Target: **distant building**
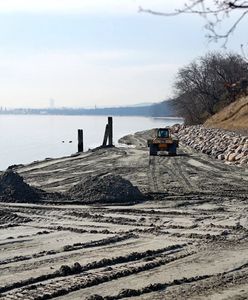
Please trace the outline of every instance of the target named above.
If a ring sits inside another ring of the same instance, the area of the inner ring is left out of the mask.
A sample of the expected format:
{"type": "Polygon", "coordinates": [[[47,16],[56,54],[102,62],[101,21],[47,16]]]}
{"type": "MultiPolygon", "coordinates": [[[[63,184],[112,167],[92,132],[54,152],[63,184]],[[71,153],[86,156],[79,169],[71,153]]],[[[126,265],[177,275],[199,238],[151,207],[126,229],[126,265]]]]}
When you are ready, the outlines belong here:
{"type": "Polygon", "coordinates": [[[54,99],[50,99],[49,102],[49,108],[52,109],[55,107],[55,100],[54,99]]]}

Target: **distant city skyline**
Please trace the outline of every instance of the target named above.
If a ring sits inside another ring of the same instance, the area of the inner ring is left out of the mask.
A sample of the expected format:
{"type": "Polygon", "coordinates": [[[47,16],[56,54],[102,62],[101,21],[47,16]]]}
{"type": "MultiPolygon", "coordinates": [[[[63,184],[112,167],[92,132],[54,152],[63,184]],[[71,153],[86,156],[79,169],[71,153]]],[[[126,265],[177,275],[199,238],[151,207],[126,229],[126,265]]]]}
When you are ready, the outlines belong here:
{"type": "MultiPolygon", "coordinates": [[[[173,82],[179,68],[187,64],[196,57],[203,55],[208,51],[221,50],[221,44],[208,43],[205,35],[203,19],[196,15],[183,15],[176,17],[158,17],[143,13],[138,13],[139,6],[166,11],[170,11],[183,5],[183,0],[170,1],[154,0],[66,0],[62,1],[52,0],[35,1],[31,0],[0,0],[0,40],[1,44],[0,55],[0,107],[51,107],[51,100],[56,101],[54,107],[88,107],[121,106],[149,102],[158,102],[173,96],[173,82]]],[[[240,44],[245,42],[247,20],[244,20],[229,41],[227,50],[240,52],[240,44]]]]}

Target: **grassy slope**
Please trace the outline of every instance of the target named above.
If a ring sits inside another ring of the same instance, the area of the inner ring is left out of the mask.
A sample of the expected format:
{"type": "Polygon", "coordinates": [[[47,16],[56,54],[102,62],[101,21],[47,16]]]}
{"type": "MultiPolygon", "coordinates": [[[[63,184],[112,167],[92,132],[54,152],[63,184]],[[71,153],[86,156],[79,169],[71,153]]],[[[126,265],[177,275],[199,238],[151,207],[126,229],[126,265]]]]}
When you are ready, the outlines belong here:
{"type": "Polygon", "coordinates": [[[236,130],[247,133],[248,131],[248,97],[243,97],[226,107],[222,110],[214,115],[206,121],[204,125],[208,127],[221,128],[231,130],[236,130]]]}

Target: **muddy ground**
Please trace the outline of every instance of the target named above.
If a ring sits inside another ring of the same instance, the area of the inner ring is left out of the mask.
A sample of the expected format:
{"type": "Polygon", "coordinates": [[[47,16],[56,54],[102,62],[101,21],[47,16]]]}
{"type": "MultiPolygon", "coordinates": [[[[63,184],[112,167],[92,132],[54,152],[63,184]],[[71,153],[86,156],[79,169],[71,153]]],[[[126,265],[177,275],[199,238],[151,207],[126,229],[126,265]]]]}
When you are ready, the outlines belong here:
{"type": "Polygon", "coordinates": [[[95,299],[145,299],[149,300],[170,299],[248,299],[248,169],[226,165],[203,154],[196,153],[189,148],[181,146],[178,157],[161,156],[149,158],[145,145],[147,137],[145,133],[126,137],[121,141],[135,146],[97,150],[68,158],[38,162],[19,168],[18,171],[29,184],[50,192],[64,192],[89,174],[94,175],[109,173],[120,175],[129,180],[151,198],[146,202],[130,206],[105,206],[101,205],[89,206],[66,204],[16,204],[0,203],[0,299],[56,299],[60,300],[95,299]]]}

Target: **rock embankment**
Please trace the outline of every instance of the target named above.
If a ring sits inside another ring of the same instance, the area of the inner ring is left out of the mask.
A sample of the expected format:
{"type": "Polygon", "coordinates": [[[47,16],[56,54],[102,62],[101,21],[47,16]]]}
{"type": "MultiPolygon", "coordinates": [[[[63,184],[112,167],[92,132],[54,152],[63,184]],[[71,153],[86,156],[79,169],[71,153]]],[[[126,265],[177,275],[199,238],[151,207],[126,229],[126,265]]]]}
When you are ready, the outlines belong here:
{"type": "Polygon", "coordinates": [[[178,125],[174,125],[173,128],[174,133],[177,135],[182,143],[191,147],[198,151],[205,153],[217,159],[225,161],[226,163],[239,165],[246,166],[248,165],[248,137],[237,133],[220,129],[207,128],[202,125],[190,126],[178,125]]]}

